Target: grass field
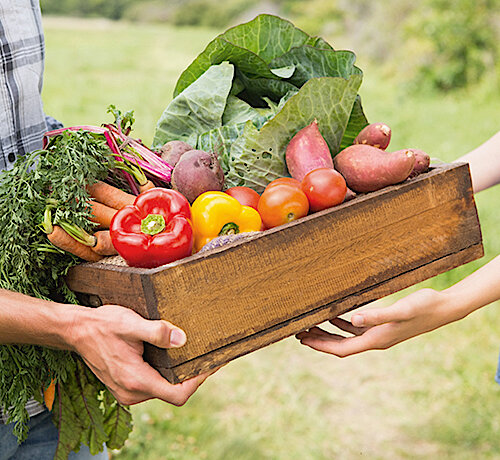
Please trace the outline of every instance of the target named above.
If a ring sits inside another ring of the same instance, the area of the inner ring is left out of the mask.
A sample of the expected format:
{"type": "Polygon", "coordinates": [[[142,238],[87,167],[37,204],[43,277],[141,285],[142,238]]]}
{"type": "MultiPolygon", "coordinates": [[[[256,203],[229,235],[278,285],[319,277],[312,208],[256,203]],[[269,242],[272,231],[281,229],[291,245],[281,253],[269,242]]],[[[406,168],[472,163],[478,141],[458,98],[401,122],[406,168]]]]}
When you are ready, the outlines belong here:
{"type": "MultiPolygon", "coordinates": [[[[461,321],[383,352],[372,352],[342,360],[313,352],[291,338],[232,362],[206,382],[184,407],[176,408],[153,400],[134,407],[135,428],[125,447],[111,456],[117,459],[165,460],[176,459],[244,460],[401,459],[500,459],[500,387],[493,380],[500,343],[500,305],[496,303],[461,321]]],[[[47,53],[44,99],[46,112],[67,124],[99,124],[110,119],[105,110],[110,103],[124,110],[134,109],[137,121],[135,134],[147,143],[152,139],[155,123],[169,101],[178,75],[218,31],[170,28],[48,18],[45,22],[47,53]]],[[[384,121],[393,127],[392,148],[418,147],[428,151],[432,157],[450,161],[478,145],[498,130],[500,95],[499,90],[488,85],[446,96],[408,94],[399,89],[377,69],[364,64],[361,58],[359,65],[366,72],[361,95],[370,121],[384,121]]],[[[477,201],[486,249],[485,258],[419,285],[443,288],[500,253],[500,192],[498,188],[478,194],[477,201]]],[[[394,300],[394,296],[379,302],[384,304],[394,300]]]]}

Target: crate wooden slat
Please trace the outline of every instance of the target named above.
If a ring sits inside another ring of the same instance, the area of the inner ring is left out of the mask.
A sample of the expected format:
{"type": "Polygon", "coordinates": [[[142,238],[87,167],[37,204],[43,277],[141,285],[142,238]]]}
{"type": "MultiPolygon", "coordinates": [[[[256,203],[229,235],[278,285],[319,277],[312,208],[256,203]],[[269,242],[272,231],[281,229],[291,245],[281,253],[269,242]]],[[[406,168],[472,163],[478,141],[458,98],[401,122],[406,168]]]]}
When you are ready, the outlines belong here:
{"type": "Polygon", "coordinates": [[[249,240],[237,242],[210,252],[199,254],[156,269],[140,269],[103,263],[83,264],[73,268],[68,276],[69,287],[75,291],[100,298],[97,303],[114,303],[132,308],[147,318],[167,320],[183,328],[188,334],[188,342],[183,348],[167,351],[149,345],[145,346],[145,358],[170,381],[176,383],[360,306],[480,257],[483,253],[481,234],[467,164],[437,165],[427,173],[404,183],[358,197],[337,207],[317,213],[295,222],[252,236],[249,240]]]}

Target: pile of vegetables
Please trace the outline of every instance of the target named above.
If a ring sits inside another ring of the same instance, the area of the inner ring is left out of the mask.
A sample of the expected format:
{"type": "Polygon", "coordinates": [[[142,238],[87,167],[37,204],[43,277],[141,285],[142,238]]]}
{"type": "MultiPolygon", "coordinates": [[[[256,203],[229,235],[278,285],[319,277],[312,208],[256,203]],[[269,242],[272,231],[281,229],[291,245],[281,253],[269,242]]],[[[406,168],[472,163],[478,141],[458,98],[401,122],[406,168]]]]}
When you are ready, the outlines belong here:
{"type": "MultiPolygon", "coordinates": [[[[275,16],[261,15],[216,37],[179,77],[173,99],[158,121],[151,149],[132,137],[133,114],[109,106],[115,122],[97,126],[75,126],[45,133],[44,148],[18,161],[13,169],[0,175],[0,239],[4,244],[0,254],[0,287],[44,299],[79,303],[63,280],[69,268],[83,260],[94,262],[119,253],[131,267],[156,267],[301,218],[309,214],[338,205],[360,193],[367,193],[406,180],[428,169],[430,157],[416,148],[387,153],[391,135],[390,127],[382,123],[367,124],[358,91],[363,77],[352,52],[335,50],[321,38],[309,36],[289,22],[275,16]]],[[[7,407],[20,440],[26,436],[28,415],[23,407],[32,395],[41,400],[43,389],[60,433],[56,458],[63,459],[83,441],[95,454],[105,442],[111,448],[121,448],[131,428],[130,412],[119,404],[76,354],[34,346],[0,345],[0,357],[3,367],[0,382],[0,406],[7,407]]]]}
{"type": "MultiPolygon", "coordinates": [[[[49,220],[53,228],[74,226],[89,234],[93,233],[97,226],[92,220],[91,198],[87,187],[107,178],[114,164],[114,160],[103,136],[86,131],[64,132],[52,139],[45,150],[37,151],[18,161],[12,170],[0,174],[0,239],[2,243],[0,254],[0,287],[42,299],[77,304],[76,296],[65,286],[64,277],[71,266],[81,263],[82,259],[56,247],[47,237],[43,223],[49,220]]],[[[89,445],[91,452],[98,453],[105,441],[110,448],[121,448],[131,428],[131,417],[127,408],[119,404],[107,389],[88,368],[78,355],[65,351],[30,345],[1,345],[0,350],[1,373],[0,384],[0,405],[9,410],[9,421],[15,422],[14,432],[21,440],[26,436],[29,417],[25,409],[26,403],[32,396],[42,402],[42,389],[52,388],[56,391],[45,400],[52,404],[53,421],[59,427],[59,441],[55,458],[63,459],[82,442],[89,445]]]]}
{"type": "Polygon", "coordinates": [[[176,85],[173,99],[158,121],[152,149],[160,149],[167,141],[183,141],[197,149],[216,153],[224,172],[226,187],[247,186],[261,193],[269,182],[287,174],[283,153],[292,136],[316,119],[333,156],[351,143],[358,133],[367,123],[358,93],[362,80],[362,71],[354,65],[355,57],[353,52],[336,50],[323,39],[310,36],[286,20],[270,15],[260,15],[250,22],[236,26],[215,38],[181,75],[176,85]]]}

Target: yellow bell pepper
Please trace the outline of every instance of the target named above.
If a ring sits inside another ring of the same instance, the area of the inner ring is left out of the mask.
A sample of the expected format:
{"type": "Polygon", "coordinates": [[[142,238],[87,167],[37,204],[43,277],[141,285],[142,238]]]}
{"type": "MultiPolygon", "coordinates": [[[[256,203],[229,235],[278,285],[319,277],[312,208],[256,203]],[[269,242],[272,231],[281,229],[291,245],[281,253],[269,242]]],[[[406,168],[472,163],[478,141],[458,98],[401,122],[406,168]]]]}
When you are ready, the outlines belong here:
{"type": "Polygon", "coordinates": [[[254,209],[248,206],[241,205],[236,199],[225,193],[214,191],[202,193],[192,204],[192,221],[194,233],[194,251],[197,252],[207,243],[218,236],[223,235],[255,231],[260,231],[262,223],[259,213],[254,209]]]}

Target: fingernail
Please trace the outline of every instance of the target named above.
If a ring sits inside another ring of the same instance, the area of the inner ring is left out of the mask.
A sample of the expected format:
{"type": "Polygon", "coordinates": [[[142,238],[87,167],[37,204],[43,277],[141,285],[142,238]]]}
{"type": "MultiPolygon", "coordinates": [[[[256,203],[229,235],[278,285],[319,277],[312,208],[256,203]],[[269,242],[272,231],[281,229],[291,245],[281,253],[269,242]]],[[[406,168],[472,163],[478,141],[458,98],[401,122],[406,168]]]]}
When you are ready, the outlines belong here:
{"type": "Polygon", "coordinates": [[[187,338],[185,333],[183,330],[179,329],[172,329],[170,335],[170,342],[171,346],[175,347],[179,347],[183,346],[186,342],[187,338]]]}
{"type": "Polygon", "coordinates": [[[364,326],[365,322],[364,317],[361,315],[353,315],[351,319],[351,323],[355,326],[357,327],[361,327],[364,326]]]}

